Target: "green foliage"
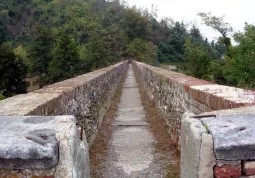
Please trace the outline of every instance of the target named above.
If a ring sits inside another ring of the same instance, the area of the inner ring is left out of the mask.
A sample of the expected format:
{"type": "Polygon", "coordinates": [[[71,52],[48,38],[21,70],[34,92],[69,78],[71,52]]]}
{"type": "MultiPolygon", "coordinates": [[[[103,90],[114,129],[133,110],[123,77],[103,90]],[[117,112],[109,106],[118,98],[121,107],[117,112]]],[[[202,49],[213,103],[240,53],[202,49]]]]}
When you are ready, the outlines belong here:
{"type": "Polygon", "coordinates": [[[220,44],[224,44],[226,48],[226,55],[228,56],[230,55],[229,50],[230,45],[231,47],[231,39],[228,37],[229,33],[233,31],[233,30],[229,23],[225,22],[224,21],[225,16],[219,16],[221,17],[213,16],[210,11],[209,13],[201,13],[197,14],[202,18],[202,20],[206,26],[212,27],[214,30],[219,32],[222,36],[223,37],[220,37],[218,41],[220,44]]]}
{"type": "Polygon", "coordinates": [[[209,74],[208,72],[209,79],[210,81],[220,84],[227,84],[226,78],[225,77],[227,70],[226,62],[223,60],[211,60],[210,63],[209,74]]]}
{"type": "Polygon", "coordinates": [[[185,22],[176,22],[174,27],[170,29],[168,38],[166,42],[166,44],[172,49],[167,53],[170,53],[169,58],[170,61],[182,61],[184,60],[183,56],[185,48],[185,42],[188,36],[187,29],[184,23],[185,22]]]}
{"type": "Polygon", "coordinates": [[[53,59],[52,50],[54,46],[55,38],[54,40],[53,32],[45,27],[39,26],[37,26],[37,30],[36,35],[32,42],[31,43],[31,47],[29,51],[30,66],[31,72],[33,75],[38,76],[44,76],[47,74],[48,70],[48,66],[51,60],[53,59]]]}
{"type": "Polygon", "coordinates": [[[0,74],[1,72],[0,79],[0,87],[1,95],[5,96],[6,97],[12,96],[13,94],[17,94],[26,92],[26,86],[27,88],[26,81],[25,83],[24,79],[26,76],[26,67],[21,59],[15,55],[13,51],[7,46],[2,44],[0,44],[0,74]]]}
{"type": "Polygon", "coordinates": [[[206,25],[211,27],[215,30],[219,32],[223,37],[227,37],[228,33],[233,31],[233,30],[229,23],[223,21],[225,17],[226,16],[220,16],[222,17],[213,16],[210,11],[209,13],[201,13],[197,14],[202,18],[202,20],[205,24],[206,25]]]}
{"type": "Polygon", "coordinates": [[[142,40],[137,38],[138,39],[135,39],[128,44],[126,52],[127,57],[136,59],[136,60],[147,63],[153,65],[157,65],[157,48],[153,43],[142,40]]]}
{"type": "Polygon", "coordinates": [[[253,25],[246,24],[244,33],[238,33],[234,35],[234,38],[237,43],[238,41],[238,45],[236,46],[231,47],[230,52],[232,57],[229,61],[228,72],[227,76],[226,76],[229,83],[242,87],[254,88],[255,86],[255,44],[255,26],[253,25]]]}
{"type": "Polygon", "coordinates": [[[92,70],[104,67],[109,65],[117,60],[114,55],[114,51],[112,51],[110,44],[110,43],[112,39],[110,36],[106,36],[102,34],[97,35],[95,34],[90,38],[94,40],[92,40],[87,44],[86,45],[85,57],[88,62],[87,64],[90,65],[90,70],[92,70]]]}
{"type": "Polygon", "coordinates": [[[145,18],[147,17],[141,15],[141,11],[140,13],[137,9],[132,8],[130,9],[126,9],[125,14],[125,28],[124,26],[125,31],[127,34],[131,39],[131,40],[136,38],[140,38],[145,39],[148,37],[150,30],[150,24],[148,18],[145,18]]]}
{"type": "Polygon", "coordinates": [[[0,100],[6,99],[5,98],[3,95],[3,91],[0,91],[0,100]]]}
{"type": "MultiPolygon", "coordinates": [[[[190,35],[192,42],[197,43],[199,43],[204,42],[203,36],[202,35],[199,29],[200,28],[198,28],[194,25],[193,25],[190,31],[190,35]]],[[[206,44],[207,46],[206,42],[207,44],[207,38],[205,41],[205,46],[206,44]]]]}
{"type": "Polygon", "coordinates": [[[206,48],[202,45],[197,43],[192,42],[191,40],[187,40],[185,44],[185,53],[184,55],[187,62],[187,73],[191,75],[198,78],[207,79],[209,78],[208,74],[210,65],[211,58],[207,52],[206,48]]]}
{"type": "Polygon", "coordinates": [[[0,100],[6,99],[5,98],[3,94],[3,92],[4,91],[0,90],[0,100]]]}
{"type": "Polygon", "coordinates": [[[212,41],[210,45],[214,51],[215,53],[214,52],[214,57],[212,58],[217,59],[221,59],[226,52],[226,48],[224,44],[216,42],[215,44],[215,41],[212,41]]]}
{"type": "Polygon", "coordinates": [[[18,46],[18,47],[13,50],[13,51],[15,54],[15,55],[19,57],[23,60],[24,64],[26,64],[28,67],[30,60],[29,62],[27,50],[21,45],[18,46]]]}
{"type": "Polygon", "coordinates": [[[57,44],[54,50],[53,51],[53,55],[54,57],[52,61],[50,61],[48,71],[47,77],[48,83],[52,83],[60,81],[74,76],[78,73],[77,69],[80,64],[80,58],[77,44],[74,39],[70,35],[63,33],[61,33],[58,38],[57,44]]]}
{"type": "Polygon", "coordinates": [[[7,40],[8,39],[8,35],[9,35],[7,30],[7,26],[9,22],[9,17],[8,15],[9,11],[4,9],[2,11],[0,7],[0,43],[1,43],[7,40]]]}
{"type": "Polygon", "coordinates": [[[232,29],[228,23],[224,22],[224,17],[216,17],[209,13],[200,13],[203,22],[223,35],[215,42],[210,42],[202,36],[199,28],[194,25],[189,27],[185,22],[176,22],[169,18],[164,18],[158,22],[156,11],[151,12],[133,7],[128,7],[124,1],[86,0],[6,0],[0,2],[0,42],[12,47],[4,52],[0,50],[2,56],[1,70],[5,70],[1,81],[10,81],[12,76],[21,76],[15,82],[3,82],[8,84],[0,88],[4,96],[10,96],[21,91],[22,82],[25,77],[39,78],[40,87],[44,85],[62,80],[116,63],[123,58],[133,58],[156,66],[160,62],[168,63],[176,62],[180,63],[180,71],[196,77],[206,79],[223,84],[237,85],[248,87],[253,87],[253,65],[252,61],[254,52],[253,45],[253,26],[247,25],[245,33],[236,34],[235,38],[239,45],[232,47],[228,36],[232,29]],[[17,89],[11,90],[15,87],[8,87],[13,84],[17,89]],[[27,76],[26,67],[30,68],[27,76]]]}

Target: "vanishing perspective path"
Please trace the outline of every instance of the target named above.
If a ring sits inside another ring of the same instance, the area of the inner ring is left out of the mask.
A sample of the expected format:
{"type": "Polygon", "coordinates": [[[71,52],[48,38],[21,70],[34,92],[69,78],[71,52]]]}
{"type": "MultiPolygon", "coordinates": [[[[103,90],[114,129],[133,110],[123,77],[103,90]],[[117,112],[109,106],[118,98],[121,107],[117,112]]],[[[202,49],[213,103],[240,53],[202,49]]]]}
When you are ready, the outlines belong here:
{"type": "MultiPolygon", "coordinates": [[[[126,78],[123,86],[119,104],[118,104],[115,118],[111,125],[111,134],[107,148],[106,160],[104,163],[103,170],[97,170],[97,173],[101,171],[101,175],[97,177],[112,178],[164,178],[168,174],[166,168],[167,167],[166,158],[168,163],[171,162],[171,155],[169,155],[164,159],[162,154],[158,152],[156,146],[158,141],[156,141],[150,128],[149,124],[146,119],[146,115],[144,107],[142,103],[138,85],[136,81],[132,65],[130,63],[126,78]]],[[[97,147],[99,143],[92,147],[97,147]]]]}

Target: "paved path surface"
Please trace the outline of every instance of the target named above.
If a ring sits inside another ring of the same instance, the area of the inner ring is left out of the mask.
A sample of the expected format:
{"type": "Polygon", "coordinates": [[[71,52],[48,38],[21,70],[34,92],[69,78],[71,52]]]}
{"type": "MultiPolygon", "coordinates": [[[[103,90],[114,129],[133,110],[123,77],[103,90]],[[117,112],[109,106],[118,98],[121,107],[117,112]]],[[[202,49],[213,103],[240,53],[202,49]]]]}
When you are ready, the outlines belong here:
{"type": "Polygon", "coordinates": [[[106,165],[107,169],[103,176],[106,178],[158,178],[163,177],[163,173],[162,166],[156,163],[157,155],[155,152],[155,148],[156,142],[153,137],[149,130],[148,124],[145,119],[145,114],[144,109],[142,105],[139,93],[138,85],[135,79],[133,70],[132,65],[129,65],[128,73],[125,81],[123,90],[120,102],[118,108],[117,113],[117,117],[113,123],[114,127],[113,133],[109,144],[107,161],[106,165]]]}

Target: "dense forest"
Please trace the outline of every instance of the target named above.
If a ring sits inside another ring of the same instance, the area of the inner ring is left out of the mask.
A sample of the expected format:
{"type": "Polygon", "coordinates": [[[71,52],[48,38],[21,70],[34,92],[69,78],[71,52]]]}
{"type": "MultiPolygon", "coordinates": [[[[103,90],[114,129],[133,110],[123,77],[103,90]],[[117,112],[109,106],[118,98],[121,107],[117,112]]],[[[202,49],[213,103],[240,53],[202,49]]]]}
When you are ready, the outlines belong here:
{"type": "Polygon", "coordinates": [[[247,23],[244,33],[235,33],[234,38],[238,45],[232,46],[229,34],[232,30],[229,24],[225,22],[223,17],[216,17],[208,13],[199,13],[205,25],[209,26],[219,32],[222,36],[218,40],[210,42],[202,36],[199,29],[196,25],[172,20],[171,18],[164,18],[158,21],[157,12],[128,6],[124,1],[88,0],[1,0],[0,5],[0,99],[27,91],[28,81],[32,81],[40,87],[104,67],[127,58],[132,58],[153,65],[169,62],[180,62],[179,71],[200,78],[223,84],[233,85],[243,87],[254,87],[255,83],[254,61],[255,55],[255,27],[247,23]]]}

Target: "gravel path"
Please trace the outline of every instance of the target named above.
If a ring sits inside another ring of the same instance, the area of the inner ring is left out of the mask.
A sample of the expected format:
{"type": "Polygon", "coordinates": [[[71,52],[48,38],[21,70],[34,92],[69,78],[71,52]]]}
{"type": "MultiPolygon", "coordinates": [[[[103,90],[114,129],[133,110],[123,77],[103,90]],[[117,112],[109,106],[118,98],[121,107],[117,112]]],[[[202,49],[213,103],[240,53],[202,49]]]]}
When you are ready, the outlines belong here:
{"type": "Polygon", "coordinates": [[[142,105],[137,82],[136,82],[133,70],[132,65],[129,65],[128,71],[117,112],[117,116],[113,124],[115,126],[113,132],[110,142],[108,150],[107,164],[106,171],[104,175],[105,178],[135,178],[139,177],[154,178],[158,178],[162,177],[161,170],[161,165],[157,166],[154,160],[158,157],[155,153],[155,145],[156,141],[154,140],[153,135],[149,132],[148,124],[145,119],[145,114],[144,109],[142,105]]]}
{"type": "MultiPolygon", "coordinates": [[[[115,118],[111,125],[111,134],[105,155],[102,161],[97,168],[97,170],[93,170],[95,177],[110,178],[167,178],[165,177],[176,178],[177,176],[171,172],[175,163],[172,158],[172,153],[169,151],[160,151],[159,146],[160,145],[164,144],[165,147],[170,147],[167,132],[164,128],[161,121],[156,123],[161,123],[162,127],[160,133],[163,131],[165,135],[161,138],[166,138],[166,141],[162,141],[162,139],[158,139],[154,133],[153,128],[149,125],[150,119],[148,119],[148,108],[145,109],[142,103],[141,96],[139,90],[138,84],[136,81],[132,65],[129,65],[127,74],[118,106],[116,108],[116,113],[115,118]],[[170,177],[169,175],[170,170],[170,177]]],[[[100,147],[100,143],[98,143],[92,147],[100,147]]],[[[163,119],[158,117],[158,119],[163,121],[163,119]]],[[[147,108],[149,104],[145,104],[147,108]]],[[[153,120],[156,116],[152,116],[153,120]]],[[[143,98],[144,101],[144,95],[142,94],[143,98]]],[[[101,140],[103,135],[101,134],[101,140]]]]}

